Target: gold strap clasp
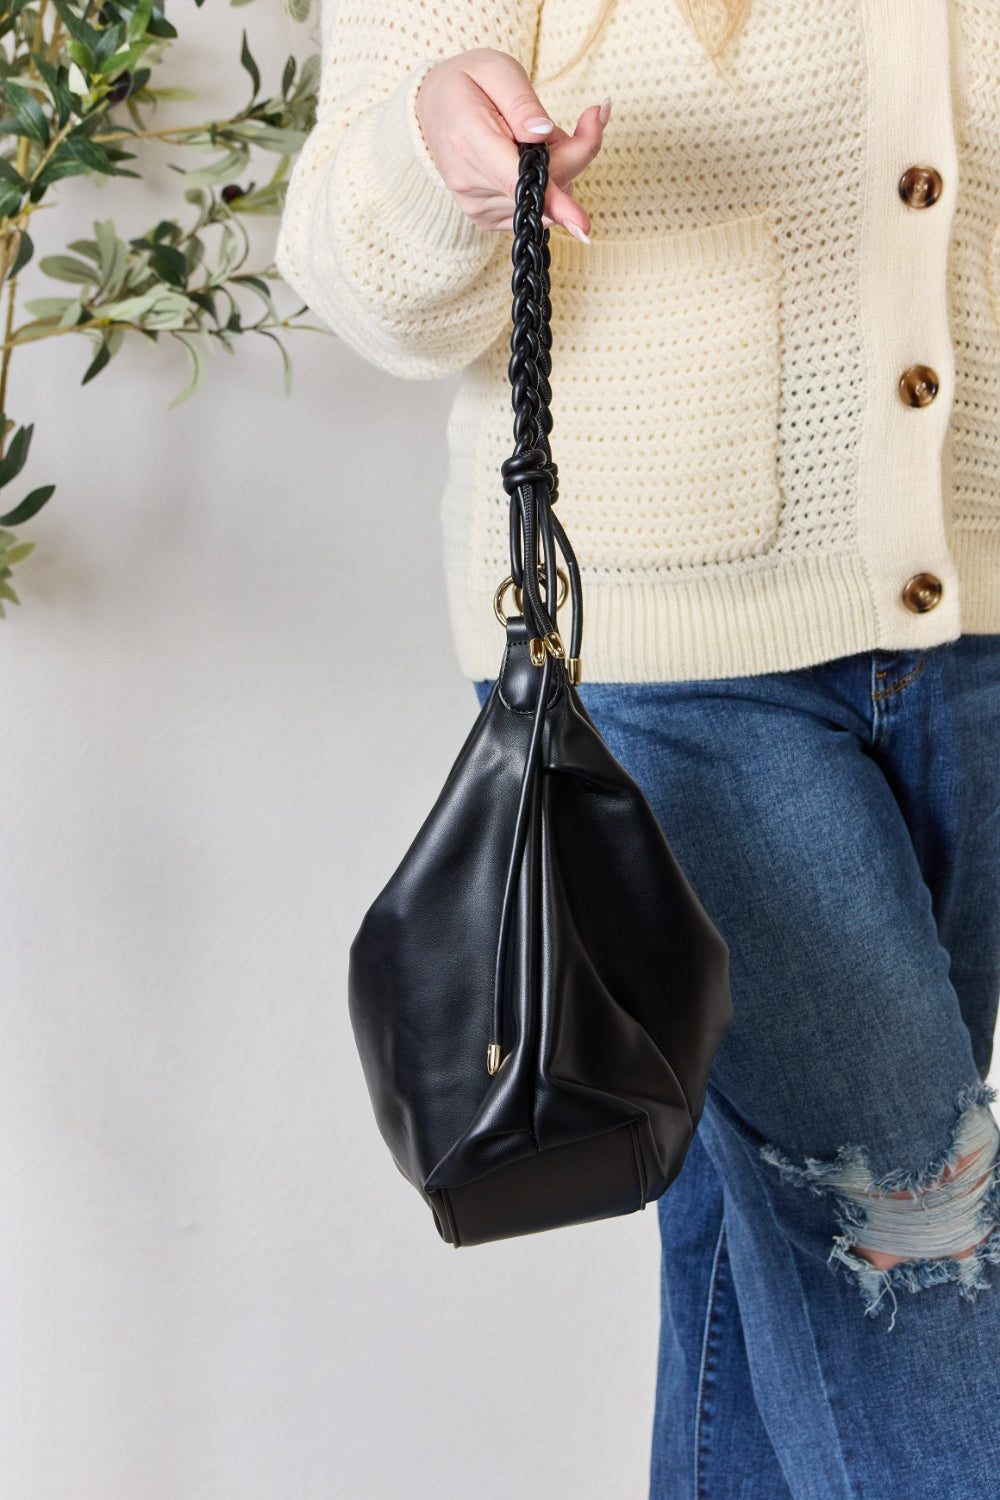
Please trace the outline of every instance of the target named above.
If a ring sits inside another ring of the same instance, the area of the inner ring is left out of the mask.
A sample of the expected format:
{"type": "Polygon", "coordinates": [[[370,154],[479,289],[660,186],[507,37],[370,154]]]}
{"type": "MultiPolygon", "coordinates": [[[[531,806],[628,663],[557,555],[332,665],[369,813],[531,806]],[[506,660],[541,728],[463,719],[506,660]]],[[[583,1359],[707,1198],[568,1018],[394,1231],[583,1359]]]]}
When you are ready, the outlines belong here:
{"type": "MultiPolygon", "coordinates": [[[[504,598],[508,590],[513,589],[516,613],[523,615],[523,607],[522,590],[513,584],[513,580],[509,575],[501,583],[494,594],[493,605],[495,615],[501,625],[506,625],[507,617],[503,611],[504,598]]],[[[562,609],[569,595],[569,579],[564,570],[557,567],[557,588],[556,611],[562,609]]],[[[544,564],[539,564],[537,569],[540,586],[544,587],[546,574],[544,564]]]]}

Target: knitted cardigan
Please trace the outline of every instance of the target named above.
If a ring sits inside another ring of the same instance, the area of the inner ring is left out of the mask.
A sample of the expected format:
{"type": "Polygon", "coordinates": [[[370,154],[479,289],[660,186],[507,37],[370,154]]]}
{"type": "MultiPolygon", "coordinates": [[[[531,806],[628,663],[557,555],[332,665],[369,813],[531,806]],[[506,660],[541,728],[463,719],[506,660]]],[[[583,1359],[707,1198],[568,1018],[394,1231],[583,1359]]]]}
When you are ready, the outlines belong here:
{"type": "Polygon", "coordinates": [[[503,50],[522,61],[552,119],[570,131],[583,108],[611,95],[614,109],[600,152],[572,188],[593,221],[590,246],[552,228],[553,456],[559,471],[559,513],[582,564],[585,603],[584,680],[682,680],[792,669],[864,649],[919,650],[966,632],[1000,633],[1000,9],[996,0],[756,0],[720,77],[672,0],[619,0],[600,39],[564,77],[545,84],[589,31],[596,0],[324,0],[318,119],[294,165],[279,231],[275,265],[323,322],[365,359],[400,378],[427,379],[463,371],[447,424],[449,470],[441,507],[449,608],[461,670],[477,680],[495,676],[502,647],[491,598],[508,569],[507,504],[499,466],[513,449],[509,380],[511,232],[482,230],[456,205],[431,156],[415,113],[415,93],[433,62],[479,46],[503,50]],[[900,194],[913,167],[940,178],[939,197],[925,206],[900,194]]]}

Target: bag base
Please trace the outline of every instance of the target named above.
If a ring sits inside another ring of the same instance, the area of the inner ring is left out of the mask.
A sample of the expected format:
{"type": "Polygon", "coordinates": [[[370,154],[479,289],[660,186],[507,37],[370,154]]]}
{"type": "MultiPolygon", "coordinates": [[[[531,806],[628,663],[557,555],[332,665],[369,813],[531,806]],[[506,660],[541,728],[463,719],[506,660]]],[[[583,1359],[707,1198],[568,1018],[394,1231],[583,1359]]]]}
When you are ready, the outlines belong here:
{"type": "Polygon", "coordinates": [[[650,1182],[645,1162],[652,1153],[651,1141],[644,1154],[641,1136],[645,1122],[639,1119],[602,1135],[546,1149],[527,1159],[523,1157],[472,1182],[426,1194],[441,1238],[457,1248],[635,1212],[666,1190],[667,1181],[650,1182]]]}

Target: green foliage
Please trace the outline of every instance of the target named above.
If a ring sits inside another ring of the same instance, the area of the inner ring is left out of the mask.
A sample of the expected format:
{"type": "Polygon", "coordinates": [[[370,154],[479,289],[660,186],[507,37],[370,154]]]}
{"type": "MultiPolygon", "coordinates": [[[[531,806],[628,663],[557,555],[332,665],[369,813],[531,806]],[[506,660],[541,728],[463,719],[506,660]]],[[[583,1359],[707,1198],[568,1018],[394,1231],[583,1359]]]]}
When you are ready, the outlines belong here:
{"type": "Polygon", "coordinates": [[[4,600],[20,603],[18,596],[9,582],[13,564],[21,560],[33,550],[35,543],[19,543],[14,533],[0,527],[0,618],[5,618],[4,600]]]}
{"type": "MultiPolygon", "coordinates": [[[[263,78],[244,31],[238,60],[252,87],[245,107],[229,119],[158,129],[150,123],[161,101],[193,101],[192,90],[152,82],[178,32],[163,12],[163,0],[5,0],[0,11],[0,296],[7,295],[0,381],[0,408],[8,406],[11,358],[18,344],[81,333],[93,346],[80,383],[86,385],[108,367],[130,333],[153,345],[166,332],[185,349],[189,366],[185,384],[169,403],[168,410],[193,396],[205,382],[209,358],[220,348],[232,355],[237,337],[254,332],[278,345],[285,393],[291,393],[292,362],[276,330],[310,326],[294,323],[306,306],[282,319],[274,306],[268,282],[279,279],[272,264],[258,271],[243,270],[250,246],[241,215],[281,213],[292,160],[315,122],[320,58],[286,59],[276,94],[262,95],[263,78]],[[79,237],[37,259],[38,270],[70,288],[66,294],[37,297],[23,304],[31,319],[14,326],[17,275],[36,256],[29,221],[39,207],[53,207],[53,185],[71,176],[142,178],[143,154],[152,142],[213,156],[201,166],[168,165],[178,176],[187,215],[161,219],[144,233],[122,238],[111,218],[92,222],[93,237],[79,237]],[[261,185],[237,181],[251,169],[256,151],[278,158],[269,179],[261,185]]],[[[4,600],[19,602],[9,582],[12,567],[33,549],[8,530],[36,515],[55,490],[51,484],[36,487],[0,516],[0,619],[4,600]]],[[[27,459],[35,424],[19,425],[0,410],[0,492],[18,478],[27,459]]],[[[294,20],[307,21],[312,0],[290,0],[294,20]]]]}

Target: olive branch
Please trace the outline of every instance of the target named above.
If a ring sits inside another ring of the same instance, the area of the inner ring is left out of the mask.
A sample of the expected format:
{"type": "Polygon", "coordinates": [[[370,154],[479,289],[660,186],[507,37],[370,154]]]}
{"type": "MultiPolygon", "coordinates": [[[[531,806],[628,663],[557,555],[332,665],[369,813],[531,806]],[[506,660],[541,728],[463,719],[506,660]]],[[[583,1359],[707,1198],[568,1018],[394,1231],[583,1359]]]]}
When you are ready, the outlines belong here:
{"type": "MultiPolygon", "coordinates": [[[[277,330],[312,327],[295,321],[307,306],[282,319],[273,304],[268,282],[280,279],[272,263],[259,271],[244,270],[251,246],[241,215],[278,215],[282,211],[290,164],[315,121],[320,55],[285,61],[277,94],[261,96],[261,74],[243,32],[240,60],[252,83],[251,99],[233,118],[154,130],[148,122],[162,100],[194,100],[190,89],[153,86],[153,77],[179,32],[166,18],[161,0],[0,0],[0,138],[11,137],[0,164],[0,492],[17,478],[28,457],[35,423],[18,424],[6,413],[12,355],[19,344],[83,333],[94,348],[80,384],[87,384],[109,365],[129,332],[155,344],[164,332],[182,344],[189,358],[189,377],[167,409],[192,397],[206,380],[207,358],[221,348],[232,355],[236,338],[253,332],[273,341],[281,353],[285,395],[291,393],[292,363],[277,330]],[[111,219],[93,221],[93,238],[79,238],[37,261],[38,270],[74,288],[69,295],[40,297],[23,304],[31,319],[14,326],[18,276],[36,253],[30,223],[37,210],[54,206],[52,188],[63,178],[81,175],[142,178],[121,163],[141,157],[125,145],[148,140],[217,154],[215,160],[197,169],[168,164],[180,175],[192,222],[163,218],[143,234],[123,240],[111,219]],[[279,158],[267,182],[243,186],[236,180],[250,168],[254,150],[279,158]],[[236,294],[249,296],[255,318],[246,312],[236,294]]],[[[36,487],[0,516],[0,618],[4,617],[4,600],[20,603],[10,581],[11,569],[35,547],[8,529],[29,521],[53,495],[54,484],[36,487]]],[[[311,0],[293,0],[289,11],[297,22],[307,20],[311,0]]]]}

